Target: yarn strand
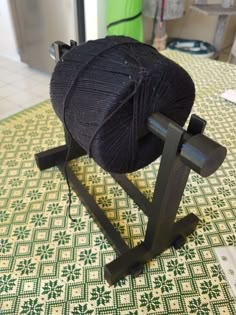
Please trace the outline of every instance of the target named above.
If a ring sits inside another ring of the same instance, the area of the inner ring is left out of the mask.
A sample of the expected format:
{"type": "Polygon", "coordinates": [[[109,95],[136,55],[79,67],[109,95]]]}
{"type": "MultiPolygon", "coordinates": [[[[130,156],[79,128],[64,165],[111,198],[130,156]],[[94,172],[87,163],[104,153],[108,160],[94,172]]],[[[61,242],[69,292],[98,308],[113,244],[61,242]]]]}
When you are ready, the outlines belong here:
{"type": "MultiPolygon", "coordinates": [[[[116,46],[122,45],[125,43],[118,43],[112,42],[115,43],[111,46],[107,47],[103,50],[97,55],[92,55],[92,57],[87,61],[76,75],[65,97],[63,104],[63,122],[66,130],[68,134],[69,141],[66,158],[65,159],[63,168],[64,168],[65,177],[68,188],[68,196],[69,198],[67,210],[69,218],[72,220],[70,221],[76,222],[76,219],[73,219],[71,215],[71,206],[72,202],[71,193],[71,187],[69,181],[67,170],[67,166],[71,152],[72,146],[72,136],[66,121],[66,110],[69,103],[69,101],[76,83],[78,79],[81,74],[86,68],[88,66],[92,63],[92,61],[105,52],[115,47],[116,46]]],[[[105,124],[108,119],[114,116],[117,111],[136,93],[138,88],[141,83],[142,79],[140,78],[138,83],[136,87],[133,91],[117,108],[114,112],[112,112],[110,116],[109,115],[107,119],[105,119],[102,125],[98,127],[90,141],[88,154],[91,155],[91,146],[94,139],[96,135],[99,131],[101,127],[105,124]]]]}

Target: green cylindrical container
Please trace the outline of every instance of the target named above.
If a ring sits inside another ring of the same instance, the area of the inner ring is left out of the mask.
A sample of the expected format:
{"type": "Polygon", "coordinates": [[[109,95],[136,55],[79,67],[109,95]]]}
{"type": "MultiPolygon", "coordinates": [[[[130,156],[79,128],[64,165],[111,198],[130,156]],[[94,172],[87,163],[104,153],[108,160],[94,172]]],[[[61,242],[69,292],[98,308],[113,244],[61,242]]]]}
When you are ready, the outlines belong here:
{"type": "Polygon", "coordinates": [[[143,40],[143,34],[142,11],[142,0],[107,0],[107,35],[124,35],[133,38],[142,42],[143,40]]]}

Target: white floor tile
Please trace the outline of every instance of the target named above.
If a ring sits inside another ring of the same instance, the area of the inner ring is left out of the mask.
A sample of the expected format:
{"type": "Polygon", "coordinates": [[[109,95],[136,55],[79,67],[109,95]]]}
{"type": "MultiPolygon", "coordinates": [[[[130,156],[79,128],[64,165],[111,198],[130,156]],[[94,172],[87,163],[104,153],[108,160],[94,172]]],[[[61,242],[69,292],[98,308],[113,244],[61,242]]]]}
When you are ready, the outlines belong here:
{"type": "Polygon", "coordinates": [[[0,87],[6,86],[8,84],[2,81],[1,80],[0,78],[0,87]]]}
{"type": "Polygon", "coordinates": [[[8,59],[4,57],[0,57],[0,119],[4,118],[17,112],[23,109],[30,107],[43,101],[49,98],[49,91],[50,75],[41,72],[35,69],[31,68],[27,65],[23,63],[13,61],[8,59]]]}
{"type": "MultiPolygon", "coordinates": [[[[5,67],[7,69],[10,71],[15,72],[17,69],[17,73],[21,73],[23,71],[27,71],[25,70],[29,67],[27,65],[21,62],[17,62],[11,61],[10,62],[9,61],[5,67]]],[[[4,65],[2,66],[4,67],[4,65]]]]}
{"type": "Polygon", "coordinates": [[[45,77],[47,78],[42,78],[42,81],[41,79],[39,83],[42,84],[43,84],[49,87],[50,85],[50,81],[51,77],[45,77]]]}
{"type": "Polygon", "coordinates": [[[20,105],[18,106],[22,109],[25,109],[31,107],[44,101],[50,98],[48,96],[48,98],[46,97],[42,98],[42,96],[36,96],[34,97],[28,101],[26,101],[20,105]]]}
{"type": "Polygon", "coordinates": [[[0,108],[0,115],[2,115],[6,112],[8,112],[15,109],[16,108],[18,108],[19,111],[20,107],[18,105],[11,101],[6,99],[1,99],[0,108]]]}
{"type": "Polygon", "coordinates": [[[5,85],[1,87],[0,88],[0,97],[5,98],[10,97],[8,96],[14,95],[20,93],[20,89],[10,84],[6,84],[8,85],[5,85]]]}
{"type": "Polygon", "coordinates": [[[37,85],[34,88],[34,93],[37,95],[49,95],[49,85],[41,84],[37,85]]]}
{"type": "Polygon", "coordinates": [[[30,78],[23,77],[21,80],[13,82],[12,85],[22,90],[35,89],[33,88],[39,84],[39,83],[35,81],[30,79],[30,78]]]}
{"type": "Polygon", "coordinates": [[[17,73],[18,72],[12,73],[14,72],[9,72],[9,74],[5,76],[2,80],[3,81],[7,83],[11,83],[11,84],[15,82],[20,81],[22,79],[22,75],[17,73]]]}
{"type": "Polygon", "coordinates": [[[25,101],[26,102],[29,102],[34,99],[35,95],[35,94],[30,92],[26,93],[25,91],[22,91],[16,94],[13,94],[7,97],[7,101],[8,100],[18,105],[23,105],[25,101]]]}
{"type": "Polygon", "coordinates": [[[13,65],[15,65],[15,62],[11,60],[4,57],[1,57],[0,60],[0,67],[3,68],[8,68],[12,66],[13,65]]]}
{"type": "Polygon", "coordinates": [[[1,68],[0,76],[0,80],[3,82],[5,82],[6,77],[9,77],[12,73],[12,72],[5,68],[2,68],[1,66],[0,70],[1,68]]]}
{"type": "Polygon", "coordinates": [[[7,111],[2,114],[0,114],[0,120],[1,120],[17,113],[23,109],[19,107],[15,107],[12,109],[7,111]]]}

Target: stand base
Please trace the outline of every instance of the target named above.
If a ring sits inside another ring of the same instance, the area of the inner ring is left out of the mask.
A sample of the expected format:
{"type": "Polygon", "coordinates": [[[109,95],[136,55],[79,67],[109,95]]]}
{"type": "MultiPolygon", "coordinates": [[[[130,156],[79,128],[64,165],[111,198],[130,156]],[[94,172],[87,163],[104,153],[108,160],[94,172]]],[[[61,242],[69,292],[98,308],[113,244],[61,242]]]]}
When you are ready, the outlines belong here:
{"type": "MultiPolygon", "coordinates": [[[[118,255],[118,258],[107,264],[104,269],[105,278],[110,285],[112,285],[129,274],[136,276],[142,273],[144,264],[170,247],[173,246],[177,249],[184,245],[187,236],[195,230],[199,221],[198,217],[193,214],[191,214],[173,224],[169,235],[163,235],[164,241],[161,242],[162,246],[155,251],[148,246],[145,241],[131,249],[128,246],[121,237],[119,233],[110,222],[93,198],[75,175],[68,165],[66,167],[68,179],[76,194],[89,211],[100,228],[118,255]]],[[[67,146],[64,145],[59,147],[36,154],[35,157],[37,165],[41,171],[54,166],[57,166],[65,177],[64,163],[67,152],[67,146]]],[[[125,175],[120,175],[112,173],[111,176],[124,188],[127,193],[143,210],[148,217],[153,209],[152,205],[134,185],[129,181],[125,175]]],[[[73,151],[69,158],[69,160],[85,155],[87,153],[78,145],[73,151]]]]}

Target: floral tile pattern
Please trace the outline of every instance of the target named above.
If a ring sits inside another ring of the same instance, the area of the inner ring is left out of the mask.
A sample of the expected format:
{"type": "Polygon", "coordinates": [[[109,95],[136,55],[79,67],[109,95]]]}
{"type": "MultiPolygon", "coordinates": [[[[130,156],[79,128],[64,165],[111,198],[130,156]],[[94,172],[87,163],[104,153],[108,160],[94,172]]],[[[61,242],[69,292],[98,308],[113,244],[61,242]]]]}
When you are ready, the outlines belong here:
{"type": "MultiPolygon", "coordinates": [[[[228,152],[226,160],[218,171],[208,178],[202,178],[192,171],[179,208],[177,219],[181,218],[191,212],[197,215],[201,220],[196,230],[188,239],[187,243],[179,251],[171,248],[145,266],[144,274],[136,278],[127,277],[110,288],[104,280],[103,271],[104,265],[115,258],[115,253],[81,202],[73,194],[72,215],[77,218],[77,222],[71,222],[67,215],[68,193],[66,183],[57,168],[39,171],[34,160],[35,153],[63,144],[64,138],[62,126],[52,110],[50,102],[47,101],[0,122],[0,315],[19,315],[68,314],[75,315],[90,314],[113,315],[163,314],[194,314],[198,315],[221,314],[236,314],[236,301],[216,259],[213,248],[219,246],[236,246],[236,139],[235,135],[236,107],[219,96],[225,89],[236,88],[236,70],[235,66],[168,51],[164,53],[183,66],[191,75],[196,85],[196,99],[193,112],[207,120],[206,134],[228,148],[228,152]]],[[[84,183],[105,213],[130,246],[135,246],[144,236],[147,219],[143,213],[114,180],[91,159],[86,156],[71,162],[77,175],[84,183]]],[[[135,183],[148,199],[151,199],[159,164],[158,160],[143,169],[129,175],[130,180],[135,183]]]]}

